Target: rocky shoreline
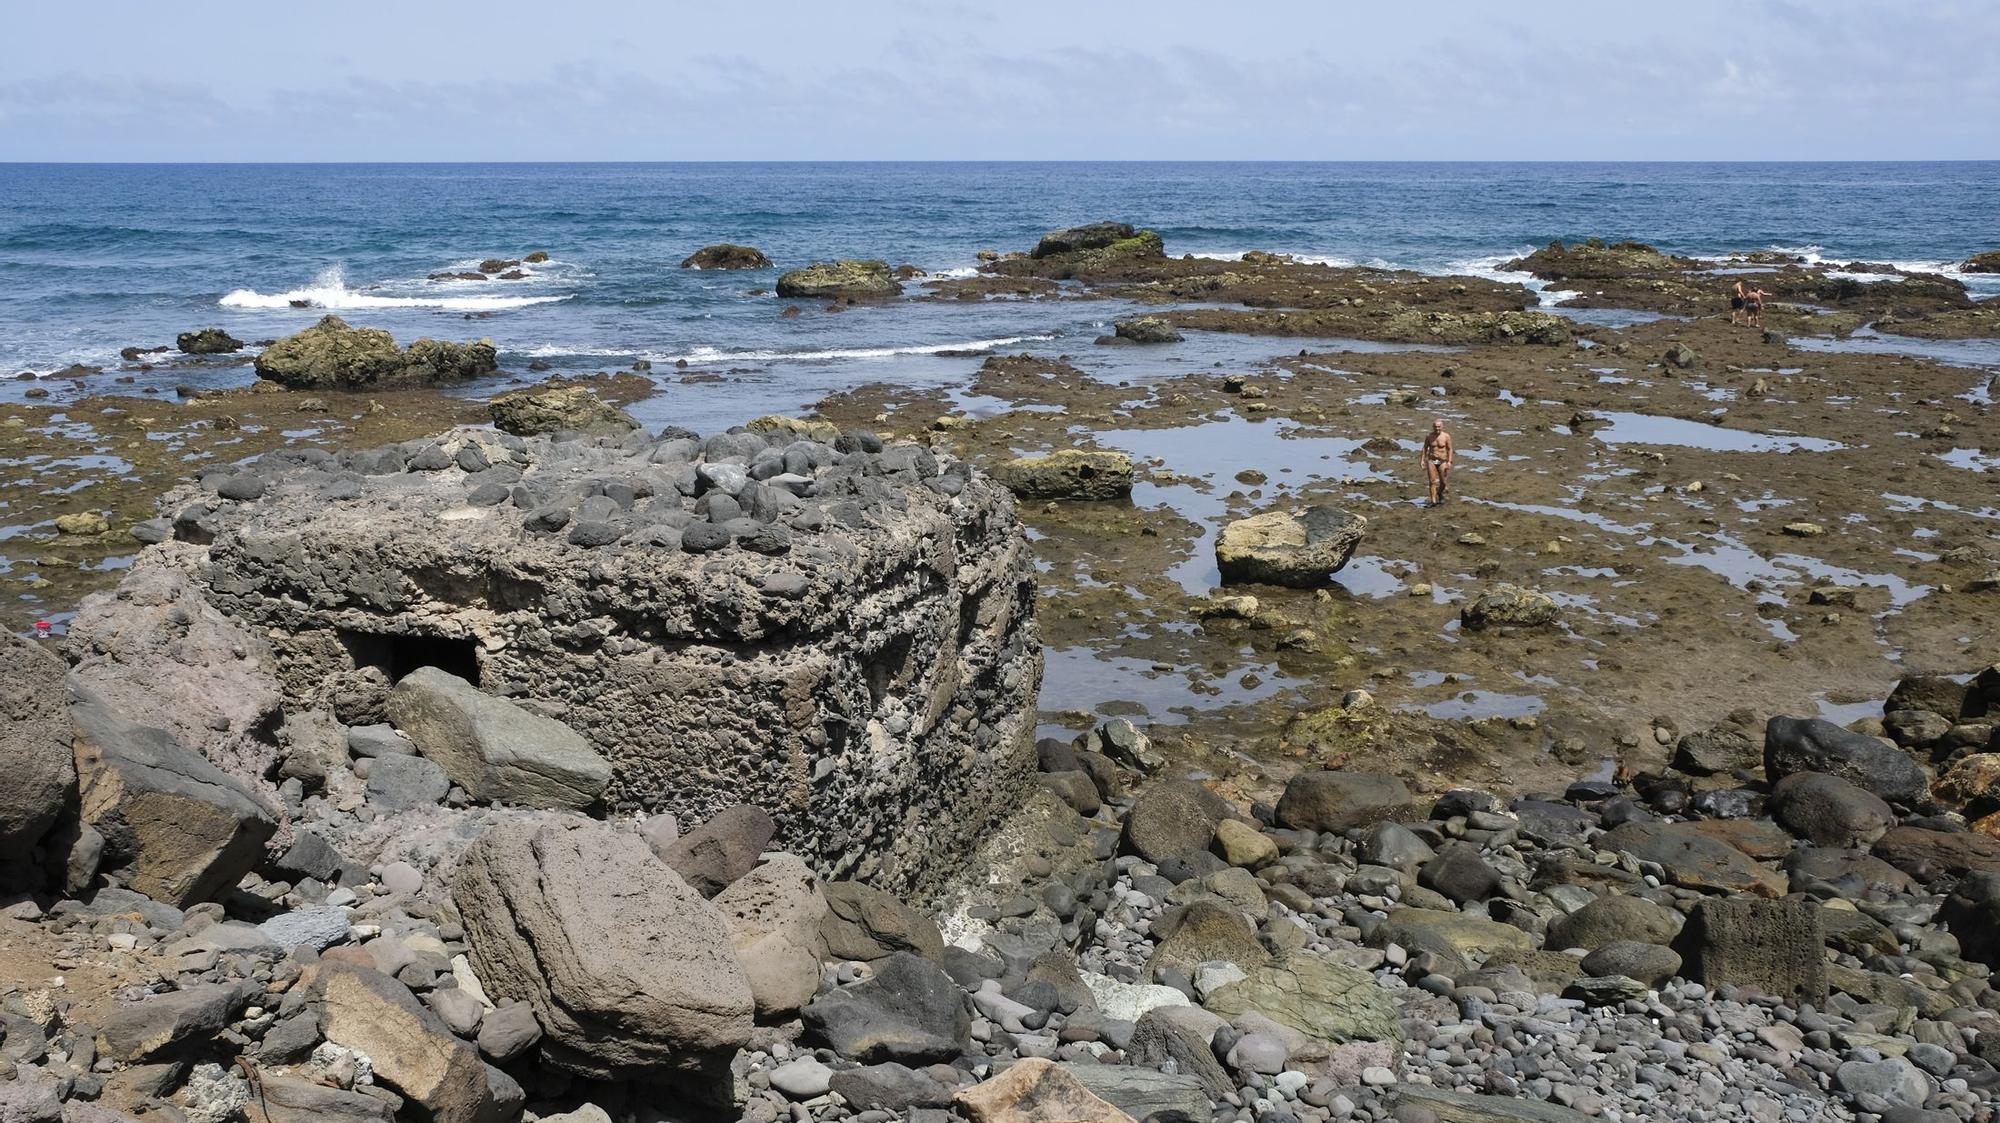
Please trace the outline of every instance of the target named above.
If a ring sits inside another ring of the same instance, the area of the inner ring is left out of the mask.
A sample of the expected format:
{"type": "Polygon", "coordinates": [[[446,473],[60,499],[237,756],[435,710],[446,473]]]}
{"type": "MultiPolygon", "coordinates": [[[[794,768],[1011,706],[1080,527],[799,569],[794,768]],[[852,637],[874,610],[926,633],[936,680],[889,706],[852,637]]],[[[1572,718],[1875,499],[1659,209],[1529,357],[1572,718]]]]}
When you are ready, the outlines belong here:
{"type": "MultiPolygon", "coordinates": [[[[1648,314],[1608,323],[1550,313],[1525,286],[1296,262],[1171,258],[1153,232],[1109,222],[1058,232],[970,278],[926,281],[878,261],[827,262],[785,275],[779,292],[839,307],[899,298],[1110,300],[1141,307],[1096,344],[1144,355],[1214,334],[1334,340],[1253,367],[1123,385],[1092,376],[1089,355],[988,357],[962,396],[874,385],[722,433],[650,432],[628,412],[654,385],[643,373],[530,385],[484,404],[436,387],[492,372],[490,345],[395,341],[331,318],[254,358],[288,384],[148,403],[115,396],[11,412],[7,432],[39,465],[78,441],[135,467],[81,506],[57,486],[8,508],[48,516],[36,573],[87,558],[57,589],[85,599],[59,643],[12,639],[0,757],[17,781],[0,805],[0,1121],[609,1120],[1341,1121],[1574,1123],[1587,1118],[1991,1123],[2000,1094],[2000,665],[1994,665],[1994,517],[1976,458],[2000,443],[1975,370],[1804,346],[1873,323],[1943,340],[1990,330],[1950,279],[1749,260],[1779,299],[1762,334],[1716,322],[1713,267],[1631,244],[1554,246],[1515,263],[1583,307],[1648,314]],[[1465,498],[1426,514],[1407,495],[1408,430],[1435,411],[1455,418],[1465,498]],[[1177,706],[1127,709],[1119,691],[1152,681],[1177,706]],[[1087,676],[1094,656],[1138,665],[1109,686],[1087,676]],[[1517,678],[1545,707],[1509,712],[1517,678]]],[[[242,362],[225,333],[188,333],[189,362],[242,362]]],[[[766,268],[751,247],[715,245],[688,268],[766,268]]]]}

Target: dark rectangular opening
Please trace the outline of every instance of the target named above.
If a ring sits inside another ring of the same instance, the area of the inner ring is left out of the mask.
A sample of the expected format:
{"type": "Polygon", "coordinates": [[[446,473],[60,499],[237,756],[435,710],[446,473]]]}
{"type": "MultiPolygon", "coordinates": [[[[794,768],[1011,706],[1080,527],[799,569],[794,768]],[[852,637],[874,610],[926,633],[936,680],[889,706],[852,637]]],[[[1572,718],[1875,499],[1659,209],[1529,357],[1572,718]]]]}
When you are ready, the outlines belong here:
{"type": "Polygon", "coordinates": [[[434,667],[478,685],[480,680],[477,645],[474,641],[430,636],[367,633],[342,629],[339,636],[356,667],[374,667],[383,671],[392,683],[399,681],[420,667],[434,667]]]}

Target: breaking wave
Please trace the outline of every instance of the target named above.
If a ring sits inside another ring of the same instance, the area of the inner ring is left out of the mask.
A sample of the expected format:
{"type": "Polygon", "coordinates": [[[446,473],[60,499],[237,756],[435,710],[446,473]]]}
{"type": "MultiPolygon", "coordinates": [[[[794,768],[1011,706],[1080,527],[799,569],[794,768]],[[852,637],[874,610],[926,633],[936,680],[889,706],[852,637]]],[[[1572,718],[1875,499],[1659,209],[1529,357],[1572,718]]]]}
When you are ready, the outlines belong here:
{"type": "Polygon", "coordinates": [[[571,300],[570,294],[542,295],[450,295],[436,294],[394,295],[348,288],[340,267],[323,270],[308,286],[280,293],[266,294],[250,289],[237,289],[226,294],[217,302],[222,307],[246,309],[279,309],[302,307],[337,311],[403,308],[429,308],[453,311],[498,311],[571,300]]]}

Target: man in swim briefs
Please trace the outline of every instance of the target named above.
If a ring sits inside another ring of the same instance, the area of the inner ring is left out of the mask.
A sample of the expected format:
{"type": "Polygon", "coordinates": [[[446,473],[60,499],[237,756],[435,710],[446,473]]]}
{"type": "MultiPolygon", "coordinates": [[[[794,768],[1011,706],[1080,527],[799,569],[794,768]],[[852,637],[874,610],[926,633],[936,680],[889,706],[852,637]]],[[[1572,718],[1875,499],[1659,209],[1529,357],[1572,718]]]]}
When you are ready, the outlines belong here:
{"type": "Polygon", "coordinates": [[[1745,322],[1745,308],[1749,289],[1745,281],[1740,276],[1732,285],[1731,306],[1731,316],[1730,321],[1732,326],[1739,326],[1745,322]]]}
{"type": "Polygon", "coordinates": [[[1430,506],[1441,505],[1445,495],[1449,473],[1453,464],[1455,451],[1452,437],[1447,431],[1443,419],[1436,419],[1423,443],[1422,454],[1427,479],[1430,506]]]}

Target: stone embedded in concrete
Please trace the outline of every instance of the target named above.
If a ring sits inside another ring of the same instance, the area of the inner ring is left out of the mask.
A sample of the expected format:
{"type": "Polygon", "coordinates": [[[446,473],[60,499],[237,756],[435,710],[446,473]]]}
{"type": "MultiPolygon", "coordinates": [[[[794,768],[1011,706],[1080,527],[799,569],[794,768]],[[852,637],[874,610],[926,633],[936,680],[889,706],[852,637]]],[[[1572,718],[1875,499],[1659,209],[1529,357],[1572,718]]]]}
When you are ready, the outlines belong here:
{"type": "Polygon", "coordinates": [[[1711,987],[1729,985],[1748,987],[1792,1001],[1824,1003],[1828,988],[1824,948],[1825,941],[1817,907],[1800,901],[1708,898],[1698,902],[1676,944],[1686,963],[1686,976],[1711,987]]]}
{"type": "Polygon", "coordinates": [[[323,706],[350,725],[382,721],[391,686],[421,666],[433,666],[571,727],[611,762],[603,802],[611,811],[670,811],[700,821],[730,803],[751,802],[773,814],[779,846],[805,857],[823,877],[862,879],[908,895],[929,894],[1033,784],[1032,719],[1041,670],[1031,557],[1009,495],[965,464],[859,432],[826,444],[783,431],[554,440],[466,430],[388,448],[336,455],[307,448],[268,454],[244,468],[267,481],[264,498],[218,505],[194,488],[168,497],[185,542],[206,544],[197,572],[211,605],[271,641],[286,695],[301,708],[323,706]]]}

